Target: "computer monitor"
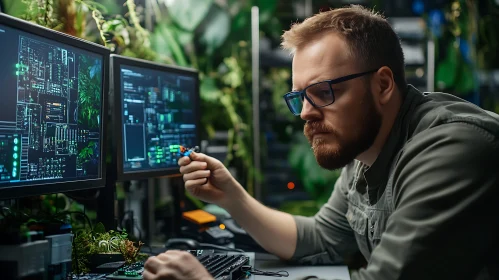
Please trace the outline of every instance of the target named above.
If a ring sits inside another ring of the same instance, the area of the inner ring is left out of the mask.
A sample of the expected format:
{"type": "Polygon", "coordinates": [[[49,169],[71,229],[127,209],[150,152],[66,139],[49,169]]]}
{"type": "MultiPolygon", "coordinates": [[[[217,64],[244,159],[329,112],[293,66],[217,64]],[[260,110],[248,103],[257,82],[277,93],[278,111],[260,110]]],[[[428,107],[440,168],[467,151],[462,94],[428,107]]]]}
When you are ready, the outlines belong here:
{"type": "Polygon", "coordinates": [[[111,55],[113,105],[112,106],[114,150],[116,153],[117,181],[123,181],[179,174],[178,158],[179,146],[193,147],[199,144],[199,82],[197,70],[171,66],[115,55],[111,55]]]}
{"type": "Polygon", "coordinates": [[[104,151],[106,100],[109,58],[110,52],[107,48],[30,23],[4,14],[0,14],[0,94],[1,98],[0,121],[0,199],[100,187],[105,185],[104,151]]]}

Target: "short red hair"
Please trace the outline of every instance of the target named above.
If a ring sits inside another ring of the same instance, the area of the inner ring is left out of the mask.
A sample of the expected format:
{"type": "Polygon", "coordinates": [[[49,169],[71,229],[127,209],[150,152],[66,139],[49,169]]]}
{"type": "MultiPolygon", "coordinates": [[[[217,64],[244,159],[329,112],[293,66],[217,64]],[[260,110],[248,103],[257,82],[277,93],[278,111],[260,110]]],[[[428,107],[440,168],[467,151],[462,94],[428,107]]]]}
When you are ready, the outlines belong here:
{"type": "Polygon", "coordinates": [[[405,91],[406,86],[404,57],[399,38],[387,20],[380,14],[359,5],[351,5],[349,7],[334,9],[317,14],[305,20],[301,23],[293,24],[289,30],[282,35],[282,48],[289,50],[292,55],[299,48],[318,36],[325,35],[330,32],[334,32],[341,35],[346,41],[350,48],[351,54],[366,71],[385,66],[389,67],[393,71],[394,80],[400,91],[405,91]]]}

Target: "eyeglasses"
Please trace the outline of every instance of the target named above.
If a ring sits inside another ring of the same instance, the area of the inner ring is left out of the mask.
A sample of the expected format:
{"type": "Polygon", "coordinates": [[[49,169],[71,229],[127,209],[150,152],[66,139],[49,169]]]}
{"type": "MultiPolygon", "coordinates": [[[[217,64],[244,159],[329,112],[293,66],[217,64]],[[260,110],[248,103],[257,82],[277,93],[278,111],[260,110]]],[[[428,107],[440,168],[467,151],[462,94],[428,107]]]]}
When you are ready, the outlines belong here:
{"type": "Polygon", "coordinates": [[[315,83],[310,85],[306,87],[300,91],[292,91],[287,93],[283,96],[289,109],[295,116],[299,116],[302,110],[303,106],[304,99],[305,99],[316,108],[321,108],[332,104],[335,100],[334,93],[332,87],[333,84],[337,84],[343,82],[363,76],[378,71],[378,69],[369,71],[350,75],[331,80],[327,80],[315,83]]]}

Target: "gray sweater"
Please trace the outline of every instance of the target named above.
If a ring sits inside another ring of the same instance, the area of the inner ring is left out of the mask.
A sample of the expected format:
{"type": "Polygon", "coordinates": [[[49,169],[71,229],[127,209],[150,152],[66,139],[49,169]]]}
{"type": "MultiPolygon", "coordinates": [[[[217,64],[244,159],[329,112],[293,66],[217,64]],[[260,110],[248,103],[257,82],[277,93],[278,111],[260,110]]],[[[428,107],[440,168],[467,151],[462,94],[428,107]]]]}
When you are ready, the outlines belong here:
{"type": "Polygon", "coordinates": [[[376,279],[380,280],[401,279],[479,279],[496,279],[498,266],[499,208],[499,116],[449,94],[439,93],[421,93],[410,85],[394,126],[382,151],[372,166],[368,167],[357,161],[344,168],[329,200],[314,217],[295,217],[298,233],[297,247],[293,259],[298,260],[310,259],[325,252],[334,263],[359,250],[368,262],[368,266],[354,275],[353,279],[376,279]]]}

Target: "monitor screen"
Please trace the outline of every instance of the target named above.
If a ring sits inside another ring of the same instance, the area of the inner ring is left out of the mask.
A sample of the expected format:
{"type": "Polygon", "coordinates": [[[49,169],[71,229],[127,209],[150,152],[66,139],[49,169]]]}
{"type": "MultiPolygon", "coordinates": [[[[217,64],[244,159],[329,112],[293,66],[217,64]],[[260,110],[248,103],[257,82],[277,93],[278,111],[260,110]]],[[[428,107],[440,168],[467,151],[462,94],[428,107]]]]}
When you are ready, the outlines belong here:
{"type": "Polygon", "coordinates": [[[115,104],[116,112],[120,121],[115,121],[114,126],[119,125],[120,144],[117,150],[120,155],[118,163],[119,177],[133,179],[131,178],[150,177],[174,174],[179,172],[178,161],[179,145],[190,147],[199,145],[198,125],[199,107],[198,73],[190,69],[185,69],[122,57],[112,56],[112,60],[115,86],[114,92],[116,100],[115,104]]]}
{"type": "Polygon", "coordinates": [[[0,14],[0,39],[2,46],[0,54],[0,86],[2,108],[0,112],[0,189],[17,187],[38,186],[38,190],[30,193],[40,193],[52,190],[43,187],[54,183],[56,187],[51,189],[59,192],[90,187],[102,186],[103,170],[102,162],[103,128],[103,98],[105,78],[107,49],[0,14]],[[94,182],[85,185],[86,180],[94,182]]]}

